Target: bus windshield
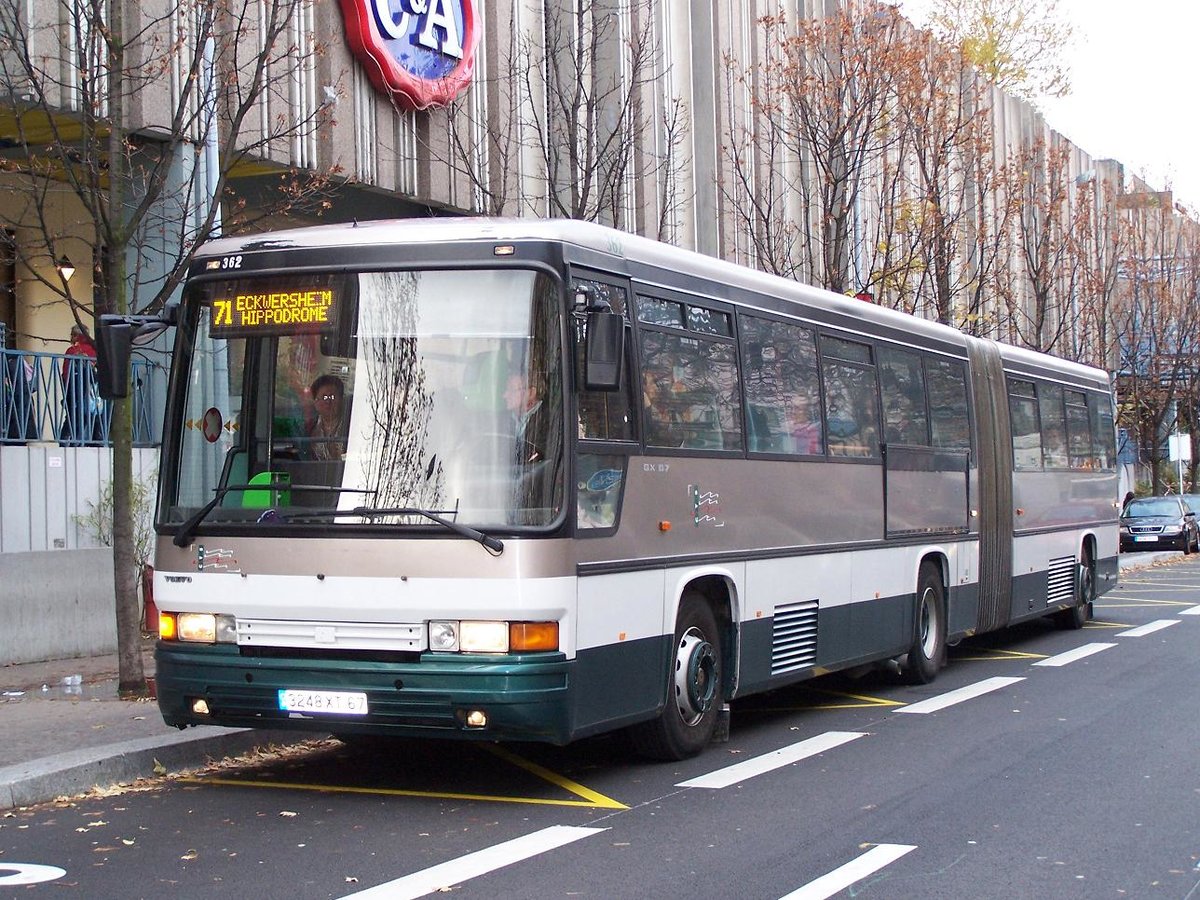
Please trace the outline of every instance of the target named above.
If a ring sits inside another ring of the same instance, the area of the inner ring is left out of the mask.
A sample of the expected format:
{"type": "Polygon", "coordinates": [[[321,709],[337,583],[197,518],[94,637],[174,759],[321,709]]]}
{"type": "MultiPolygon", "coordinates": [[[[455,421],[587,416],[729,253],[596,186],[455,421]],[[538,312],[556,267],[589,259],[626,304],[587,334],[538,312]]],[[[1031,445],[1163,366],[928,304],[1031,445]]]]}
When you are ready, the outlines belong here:
{"type": "Polygon", "coordinates": [[[563,427],[558,286],[550,277],[527,270],[365,272],[346,275],[278,275],[207,281],[190,288],[174,384],[186,394],[176,417],[177,438],[164,465],[159,521],[166,526],[183,524],[203,510],[203,524],[229,523],[277,528],[291,525],[432,527],[430,513],[454,523],[499,530],[552,525],[562,510],[563,427]]]}

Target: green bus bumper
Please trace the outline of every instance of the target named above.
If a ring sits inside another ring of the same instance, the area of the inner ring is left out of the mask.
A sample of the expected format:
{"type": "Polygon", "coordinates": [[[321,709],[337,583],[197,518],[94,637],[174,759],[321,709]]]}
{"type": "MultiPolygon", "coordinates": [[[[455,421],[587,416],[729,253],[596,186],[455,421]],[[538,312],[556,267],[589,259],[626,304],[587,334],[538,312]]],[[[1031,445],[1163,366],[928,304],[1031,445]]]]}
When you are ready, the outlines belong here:
{"type": "Polygon", "coordinates": [[[393,662],[241,656],[235,645],[196,645],[160,641],[155,649],[157,702],[166,724],[178,727],[205,724],[357,735],[533,740],[564,744],[572,739],[568,690],[570,664],[560,652],[501,656],[465,656],[422,653],[417,661],[393,662]],[[279,691],[289,689],[366,693],[367,715],[299,713],[279,709],[279,691]],[[481,711],[487,719],[483,728],[467,725],[468,713],[481,711]],[[197,701],[204,700],[208,714],[195,711],[197,701]]]}

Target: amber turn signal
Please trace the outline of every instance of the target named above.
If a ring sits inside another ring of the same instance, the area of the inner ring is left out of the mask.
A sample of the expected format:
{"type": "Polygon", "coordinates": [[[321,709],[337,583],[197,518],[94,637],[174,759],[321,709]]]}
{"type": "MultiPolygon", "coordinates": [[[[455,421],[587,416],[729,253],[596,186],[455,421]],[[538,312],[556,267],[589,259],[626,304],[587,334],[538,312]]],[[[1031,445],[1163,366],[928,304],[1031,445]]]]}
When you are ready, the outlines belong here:
{"type": "Polygon", "coordinates": [[[555,651],[559,650],[558,639],[558,622],[512,622],[509,626],[509,652],[555,651]]]}
{"type": "Polygon", "coordinates": [[[159,638],[163,640],[175,640],[177,636],[176,619],[173,614],[165,613],[159,613],[159,638]]]}

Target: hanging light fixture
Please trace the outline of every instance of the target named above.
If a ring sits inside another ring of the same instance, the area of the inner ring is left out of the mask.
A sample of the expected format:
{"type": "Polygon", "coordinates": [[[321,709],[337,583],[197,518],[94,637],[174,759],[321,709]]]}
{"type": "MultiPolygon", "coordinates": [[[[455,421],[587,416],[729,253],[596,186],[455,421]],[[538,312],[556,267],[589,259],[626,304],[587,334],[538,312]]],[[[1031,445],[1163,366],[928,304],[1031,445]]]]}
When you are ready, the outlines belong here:
{"type": "Polygon", "coordinates": [[[76,270],[74,265],[64,253],[58,260],[55,265],[58,272],[65,282],[69,282],[75,273],[76,270]]]}

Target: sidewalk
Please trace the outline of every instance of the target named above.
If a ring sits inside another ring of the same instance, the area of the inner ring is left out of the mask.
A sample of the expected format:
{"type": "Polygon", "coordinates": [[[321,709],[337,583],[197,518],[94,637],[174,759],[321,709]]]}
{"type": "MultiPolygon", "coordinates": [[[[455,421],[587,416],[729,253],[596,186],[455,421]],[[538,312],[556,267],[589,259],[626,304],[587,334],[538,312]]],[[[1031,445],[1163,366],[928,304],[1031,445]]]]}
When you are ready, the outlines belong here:
{"type": "MultiPolygon", "coordinates": [[[[313,737],[310,733],[250,730],[200,726],[181,731],[165,726],[154,701],[122,701],[117,698],[117,657],[113,655],[0,667],[0,810],[42,802],[59,796],[83,793],[93,788],[153,776],[156,762],[172,771],[198,768],[213,760],[246,752],[254,747],[292,743],[313,737]],[[69,684],[78,675],[79,686],[69,684]]],[[[1179,552],[1147,552],[1121,555],[1121,570],[1125,571],[1186,558],[1179,552]]],[[[147,641],[143,654],[148,677],[154,675],[153,641],[147,641]]]]}
{"type": "MultiPolygon", "coordinates": [[[[118,658],[114,655],[0,666],[0,810],[37,803],[143,777],[154,777],[156,762],[171,771],[198,768],[213,760],[250,751],[254,747],[310,739],[312,734],[199,726],[181,731],[164,725],[155,700],[121,701],[117,695],[118,658]]],[[[143,656],[148,677],[154,674],[153,641],[146,641],[143,656]]]]}

